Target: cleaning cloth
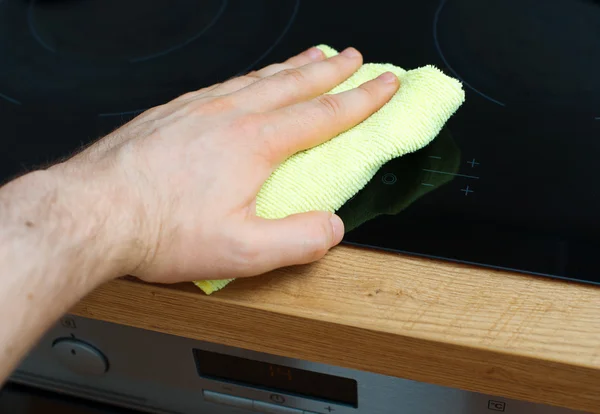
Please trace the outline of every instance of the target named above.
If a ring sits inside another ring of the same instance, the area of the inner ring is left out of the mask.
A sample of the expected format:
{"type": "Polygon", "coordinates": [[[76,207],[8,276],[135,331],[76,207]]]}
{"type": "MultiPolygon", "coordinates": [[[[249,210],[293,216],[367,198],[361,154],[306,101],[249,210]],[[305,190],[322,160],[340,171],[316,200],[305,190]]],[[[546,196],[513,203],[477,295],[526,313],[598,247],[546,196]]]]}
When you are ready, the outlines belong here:
{"type": "MultiPolygon", "coordinates": [[[[393,72],[400,79],[400,88],[388,103],[360,124],[317,146],[295,154],[282,163],[265,182],[257,196],[256,211],[258,216],[269,219],[280,219],[292,214],[318,210],[334,212],[366,185],[386,162],[425,147],[436,137],[447,121],[464,102],[464,92],[460,82],[432,66],[425,66],[410,71],[390,64],[365,63],[348,79],[327,93],[335,94],[357,87],[387,71],[393,72]]],[[[200,281],[193,282],[208,295],[227,285],[232,279],[200,281]]],[[[338,52],[326,45],[319,45],[327,57],[335,56],[338,52]]]]}

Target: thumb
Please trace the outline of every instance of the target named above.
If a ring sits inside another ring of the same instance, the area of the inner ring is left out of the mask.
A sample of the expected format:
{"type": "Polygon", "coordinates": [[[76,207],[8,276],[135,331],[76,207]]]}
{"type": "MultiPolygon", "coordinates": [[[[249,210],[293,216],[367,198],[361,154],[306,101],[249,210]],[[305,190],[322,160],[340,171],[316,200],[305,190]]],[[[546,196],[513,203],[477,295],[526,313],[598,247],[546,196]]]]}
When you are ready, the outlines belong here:
{"type": "Polygon", "coordinates": [[[256,254],[253,266],[256,273],[263,273],[277,268],[313,262],[321,258],[333,247],[340,243],[344,234],[344,225],[342,221],[337,215],[327,212],[317,211],[292,215],[282,219],[274,220],[269,220],[256,217],[251,220],[250,228],[247,234],[253,247],[252,249],[256,254]]]}

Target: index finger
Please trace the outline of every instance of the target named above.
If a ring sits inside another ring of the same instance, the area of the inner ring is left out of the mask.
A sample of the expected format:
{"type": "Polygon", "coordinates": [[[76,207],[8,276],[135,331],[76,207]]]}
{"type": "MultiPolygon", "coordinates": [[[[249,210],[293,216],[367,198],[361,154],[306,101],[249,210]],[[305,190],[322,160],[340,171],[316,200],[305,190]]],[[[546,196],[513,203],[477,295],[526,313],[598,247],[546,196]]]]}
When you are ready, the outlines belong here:
{"type": "Polygon", "coordinates": [[[268,148],[270,160],[276,165],[295,153],[318,145],[359,124],[386,104],[397,91],[400,86],[399,78],[393,72],[386,72],[372,80],[364,83],[358,87],[341,93],[322,95],[310,101],[303,102],[262,115],[263,126],[261,140],[268,148]]]}
{"type": "Polygon", "coordinates": [[[355,48],[348,48],[339,54],[324,60],[314,62],[295,68],[286,69],[258,81],[242,89],[231,95],[236,105],[251,112],[266,112],[313,98],[327,92],[350,77],[362,64],[362,55],[355,48]]]}

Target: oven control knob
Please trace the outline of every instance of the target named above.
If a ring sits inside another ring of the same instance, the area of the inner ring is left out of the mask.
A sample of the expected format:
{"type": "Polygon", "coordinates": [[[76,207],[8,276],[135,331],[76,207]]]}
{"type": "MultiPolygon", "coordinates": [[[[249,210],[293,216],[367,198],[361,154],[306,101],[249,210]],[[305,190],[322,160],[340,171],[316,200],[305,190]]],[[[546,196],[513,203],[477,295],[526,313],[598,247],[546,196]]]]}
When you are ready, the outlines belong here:
{"type": "Polygon", "coordinates": [[[71,338],[58,338],[53,344],[52,348],[55,355],[61,364],[73,372],[85,375],[101,375],[108,371],[108,361],[104,354],[99,350],[91,345],[77,339],[71,338]]]}

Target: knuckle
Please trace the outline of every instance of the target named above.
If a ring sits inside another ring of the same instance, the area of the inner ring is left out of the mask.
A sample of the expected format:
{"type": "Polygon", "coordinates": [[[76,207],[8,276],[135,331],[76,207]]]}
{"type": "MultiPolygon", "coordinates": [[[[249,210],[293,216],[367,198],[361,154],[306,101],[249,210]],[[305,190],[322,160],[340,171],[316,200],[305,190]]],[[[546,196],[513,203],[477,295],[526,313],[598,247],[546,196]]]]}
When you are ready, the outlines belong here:
{"type": "Polygon", "coordinates": [[[201,115],[204,113],[205,107],[204,108],[205,101],[203,100],[193,100],[186,103],[180,108],[178,112],[187,115],[201,115]]]}
{"type": "Polygon", "coordinates": [[[248,76],[243,76],[235,78],[232,79],[226,82],[224,86],[226,86],[229,88],[234,90],[241,89],[255,82],[256,82],[257,78],[252,76],[246,75],[248,76]]]}
{"type": "Polygon", "coordinates": [[[253,70],[245,75],[245,77],[247,77],[253,79],[253,80],[260,79],[260,76],[259,71],[253,70]]]}
{"type": "Polygon", "coordinates": [[[217,83],[210,86],[205,87],[195,90],[189,91],[179,96],[172,101],[176,102],[187,101],[196,99],[209,92],[223,85],[221,83],[217,83]]]}
{"type": "Polygon", "coordinates": [[[378,99],[378,95],[372,86],[373,85],[363,84],[357,88],[357,91],[361,94],[364,99],[371,101],[376,100],[378,99]]]}
{"type": "Polygon", "coordinates": [[[280,63],[276,63],[268,66],[261,70],[259,72],[260,75],[265,76],[272,75],[283,71],[287,69],[293,68],[289,65],[280,63]]]}
{"type": "Polygon", "coordinates": [[[161,104],[149,109],[147,112],[148,114],[153,116],[154,117],[162,114],[170,109],[170,108],[169,104],[161,104]]]}
{"type": "Polygon", "coordinates": [[[149,109],[148,109],[139,115],[131,121],[130,120],[130,124],[136,124],[140,123],[149,119],[153,119],[158,117],[162,114],[166,107],[167,106],[163,104],[161,105],[155,106],[149,109]]]}
{"type": "Polygon", "coordinates": [[[195,97],[200,91],[192,91],[183,94],[173,100],[176,101],[183,101],[191,99],[195,97]]]}
{"type": "Polygon", "coordinates": [[[319,260],[325,256],[328,251],[328,247],[326,243],[322,240],[321,242],[313,244],[313,245],[308,253],[308,257],[311,262],[319,260]]]}
{"type": "Polygon", "coordinates": [[[342,113],[342,105],[341,101],[337,96],[333,95],[326,94],[321,96],[317,98],[317,101],[325,111],[329,115],[333,117],[337,116],[342,113]]]}
{"type": "Polygon", "coordinates": [[[289,69],[284,69],[279,72],[284,79],[288,80],[297,84],[303,84],[305,80],[305,76],[302,72],[301,70],[294,68],[287,68],[289,69]]]}
{"type": "Polygon", "coordinates": [[[252,137],[256,137],[260,132],[262,127],[261,114],[246,114],[239,116],[233,120],[230,126],[235,135],[242,136],[245,138],[252,137]]]}
{"type": "Polygon", "coordinates": [[[314,230],[314,234],[312,234],[310,241],[307,245],[307,258],[311,261],[315,261],[320,259],[326,255],[329,250],[331,244],[332,234],[331,225],[326,221],[322,221],[319,226],[315,226],[314,230]]]}
{"type": "Polygon", "coordinates": [[[204,105],[207,111],[211,113],[218,112],[227,111],[233,109],[235,106],[233,99],[227,96],[221,96],[205,101],[204,105]]]}
{"type": "Polygon", "coordinates": [[[186,107],[187,111],[191,114],[200,115],[212,114],[220,112],[228,111],[234,108],[235,104],[231,98],[227,96],[212,97],[214,98],[193,100],[187,103],[186,107]]]}
{"type": "Polygon", "coordinates": [[[229,237],[229,251],[231,252],[234,265],[240,271],[246,271],[250,268],[255,267],[260,259],[261,253],[260,249],[256,245],[245,238],[239,237],[229,237]]]}

